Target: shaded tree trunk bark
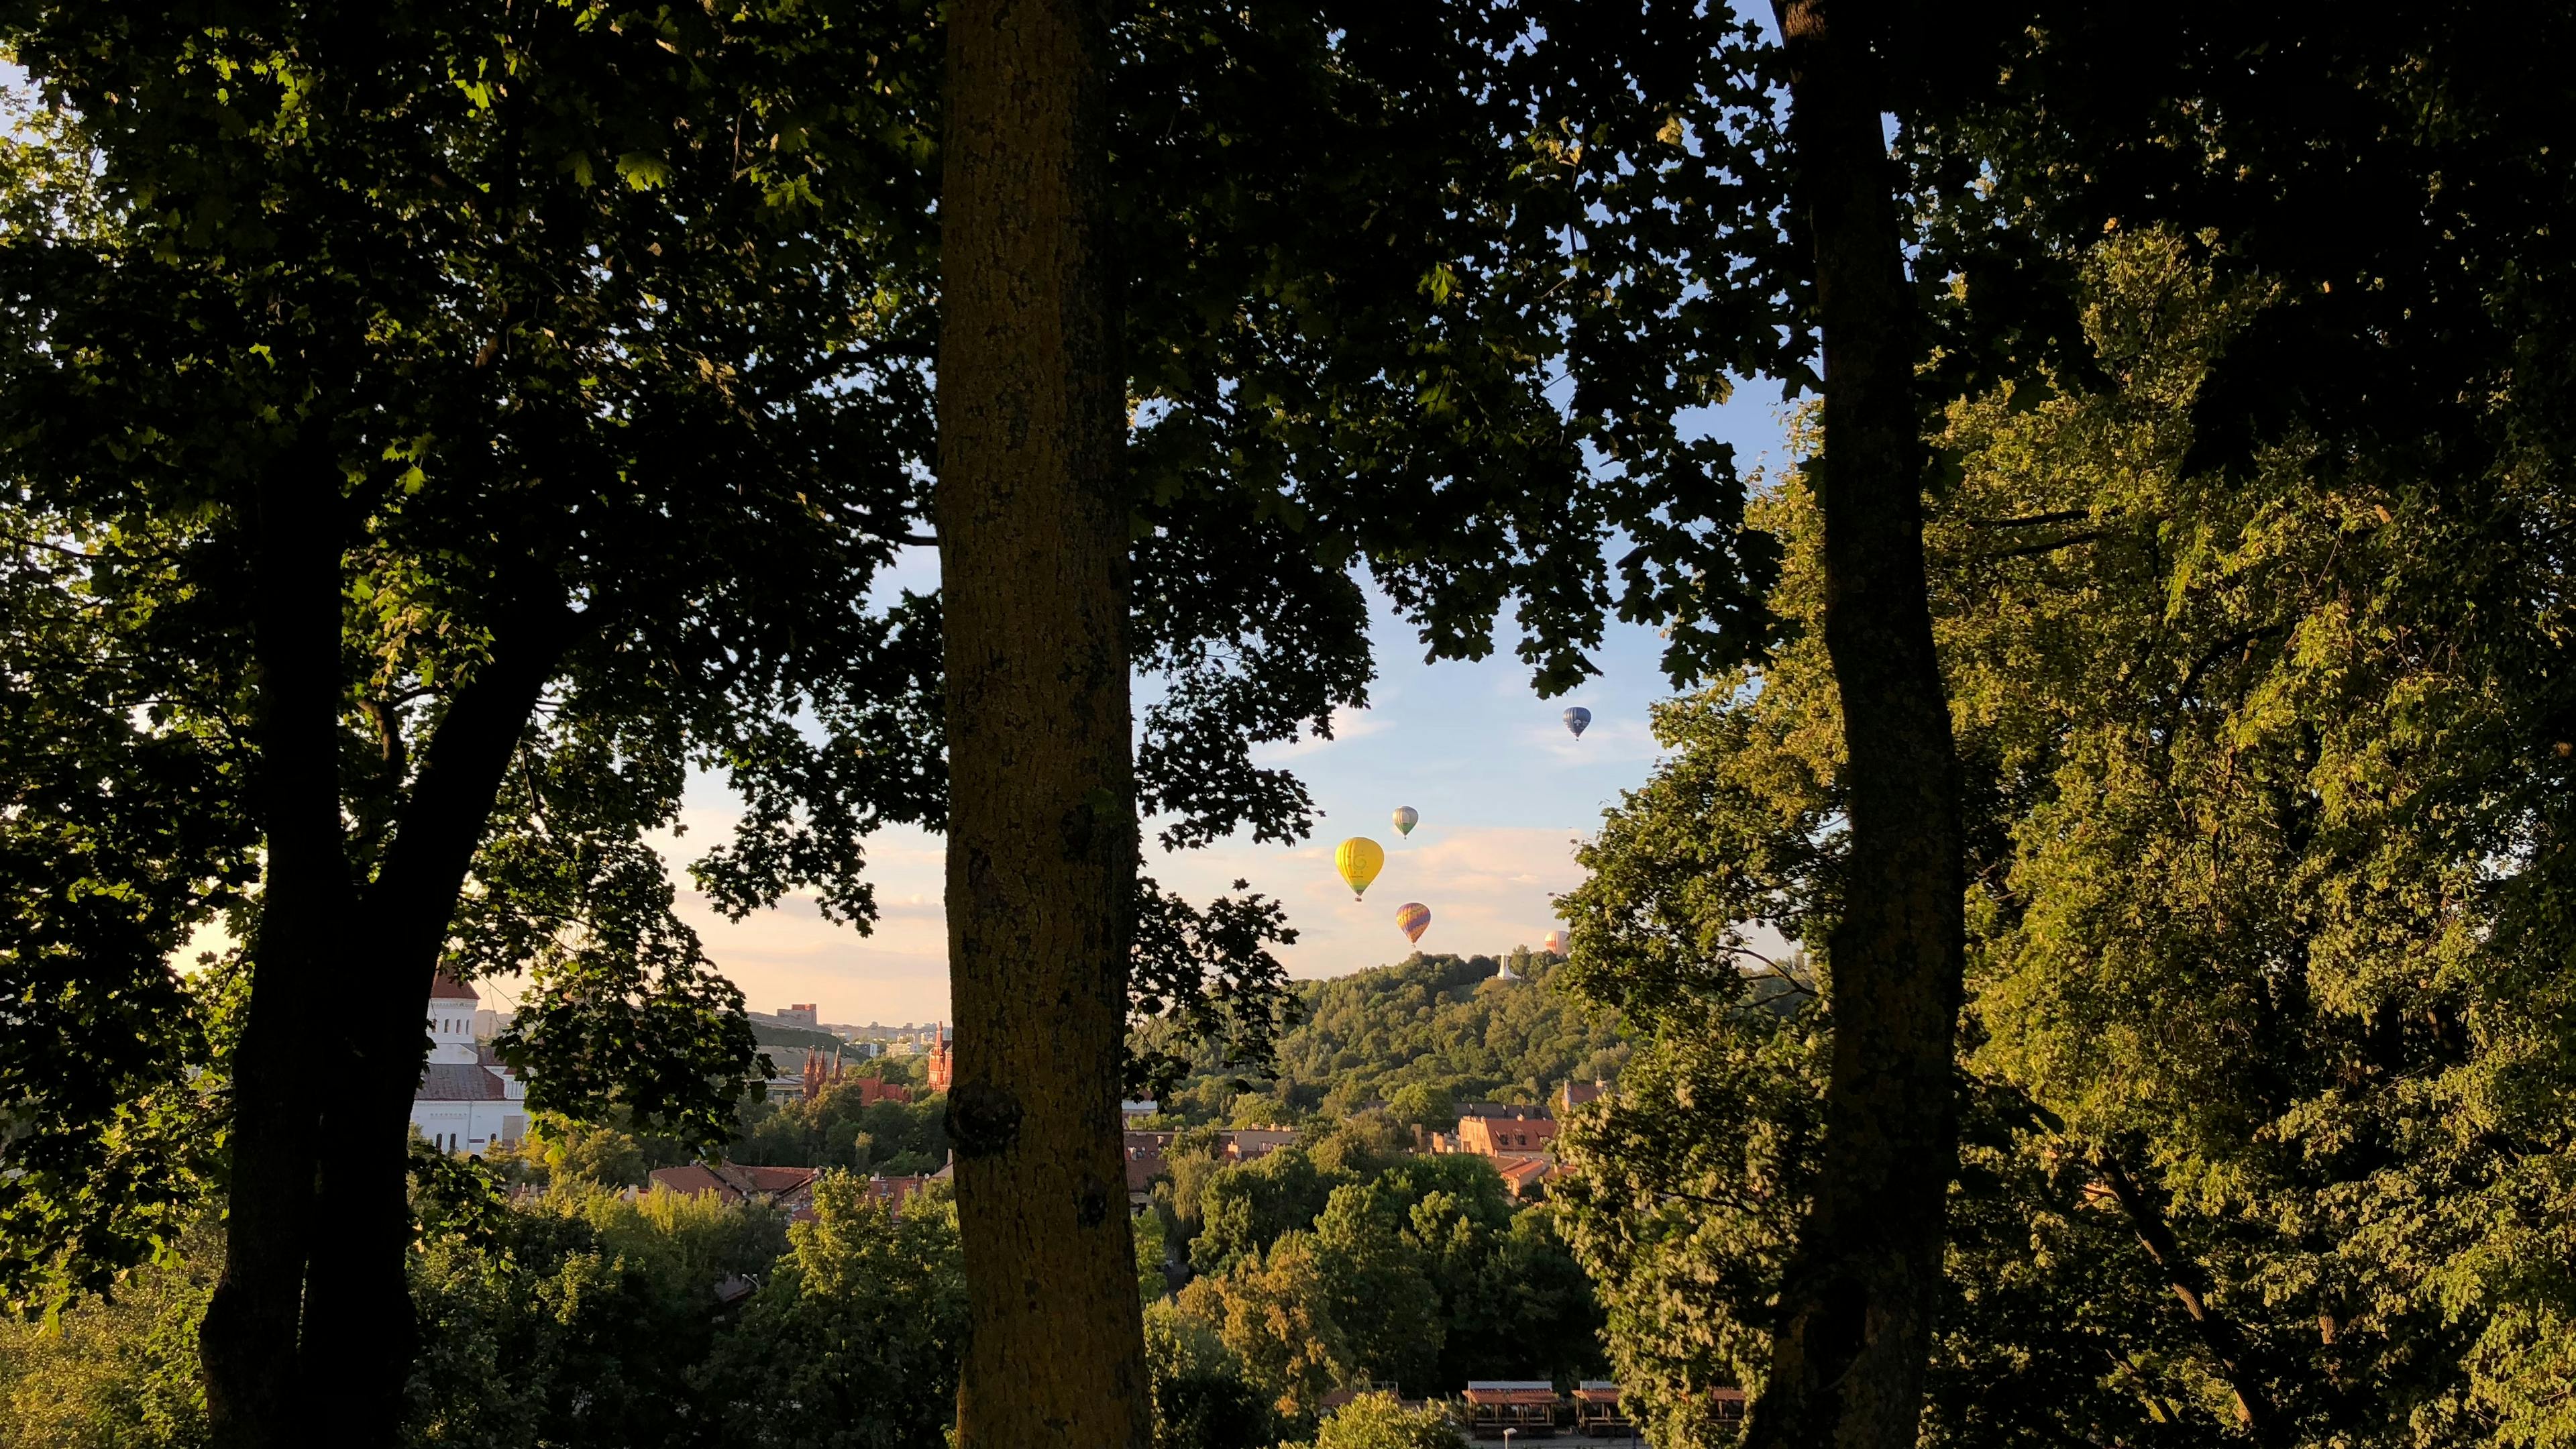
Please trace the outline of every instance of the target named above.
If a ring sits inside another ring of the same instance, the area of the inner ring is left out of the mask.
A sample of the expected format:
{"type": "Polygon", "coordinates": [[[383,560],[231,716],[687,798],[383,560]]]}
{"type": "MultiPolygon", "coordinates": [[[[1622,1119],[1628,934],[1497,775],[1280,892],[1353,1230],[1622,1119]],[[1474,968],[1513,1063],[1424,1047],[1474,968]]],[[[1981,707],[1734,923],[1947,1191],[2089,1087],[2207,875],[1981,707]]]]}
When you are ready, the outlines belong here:
{"type": "Polygon", "coordinates": [[[1838,687],[1847,749],[1848,860],[1842,919],[1830,939],[1833,1044],[1821,1175],[1784,1280],[1774,1333],[1772,1378],[1752,1415],[1748,1445],[1912,1449],[1917,1437],[1930,1334],[1942,1280],[1947,1190],[1956,1166],[1955,1033],[1964,962],[1962,831],[1959,774],[1931,626],[1922,545],[1923,455],[1911,382],[1918,342],[1868,43],[1881,18],[1874,7],[1849,0],[1784,0],[1779,15],[1790,65],[1797,201],[1810,230],[1824,366],[1822,456],[1813,466],[1824,522],[1824,634],[1838,687]]]}
{"type": "Polygon", "coordinates": [[[426,1058],[425,1009],[460,891],[510,760],[564,647],[563,615],[550,609],[525,611],[522,624],[498,637],[490,663],[457,693],[422,754],[422,768],[404,797],[394,836],[363,903],[368,930],[364,962],[352,961],[336,989],[331,1048],[347,1070],[322,1114],[319,1182],[303,1340],[303,1373],[319,1421],[352,1445],[394,1444],[400,1431],[403,1386],[418,1344],[404,1263],[412,1225],[408,1193],[408,1121],[426,1058]]]}
{"type": "Polygon", "coordinates": [[[233,1063],[225,1267],[199,1331],[211,1431],[222,1449],[269,1449],[304,1442],[309,1418],[296,1369],[315,1196],[320,1097],[306,1052],[333,964],[346,954],[352,891],[342,825],[337,767],[342,633],[338,491],[328,485],[328,458],[298,449],[257,492],[254,545],[259,581],[253,623],[260,757],[256,790],[267,846],[247,1017],[233,1063]]]}
{"type": "Polygon", "coordinates": [[[1124,391],[1104,183],[1108,20],[1097,0],[959,0],[949,13],[942,258],[943,331],[936,372],[940,463],[935,505],[941,546],[950,804],[946,893],[957,1040],[949,1116],[974,1333],[958,1391],[960,1446],[1144,1446],[1152,1435],[1117,1119],[1136,854],[1127,629],[1129,536],[1123,499],[1124,391]]]}
{"type": "Polygon", "coordinates": [[[569,638],[560,606],[529,614],[450,704],[397,811],[395,837],[363,902],[353,872],[341,776],[344,621],[341,498],[320,448],[297,449],[255,497],[253,653],[260,762],[255,797],[268,850],[252,951],[251,996],[234,1062],[225,1269],[199,1332],[211,1430],[222,1449],[284,1449],[309,1443],[393,1445],[416,1339],[404,1263],[410,1231],[406,1127],[425,1056],[425,1004],[458,894],[512,752],[569,638]]]}

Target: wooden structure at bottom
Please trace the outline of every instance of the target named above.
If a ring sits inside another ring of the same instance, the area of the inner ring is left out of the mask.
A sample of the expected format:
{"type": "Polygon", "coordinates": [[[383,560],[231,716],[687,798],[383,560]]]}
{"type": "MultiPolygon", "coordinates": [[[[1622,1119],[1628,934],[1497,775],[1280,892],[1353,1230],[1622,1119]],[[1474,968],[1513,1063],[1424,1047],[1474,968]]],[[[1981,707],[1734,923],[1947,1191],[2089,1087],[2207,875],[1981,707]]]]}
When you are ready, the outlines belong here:
{"type": "Polygon", "coordinates": [[[1573,1394],[1576,1432],[1586,1437],[1609,1438],[1625,1438],[1634,1436],[1634,1427],[1621,1408],[1621,1390],[1614,1381],[1581,1381],[1573,1394]]]}
{"type": "Polygon", "coordinates": [[[1462,1396],[1467,1407],[1468,1431],[1478,1439],[1500,1439],[1508,1429],[1515,1439],[1551,1437],[1556,1433],[1558,1411],[1563,1402],[1551,1382],[1545,1381],[1470,1381],[1462,1396]]]}

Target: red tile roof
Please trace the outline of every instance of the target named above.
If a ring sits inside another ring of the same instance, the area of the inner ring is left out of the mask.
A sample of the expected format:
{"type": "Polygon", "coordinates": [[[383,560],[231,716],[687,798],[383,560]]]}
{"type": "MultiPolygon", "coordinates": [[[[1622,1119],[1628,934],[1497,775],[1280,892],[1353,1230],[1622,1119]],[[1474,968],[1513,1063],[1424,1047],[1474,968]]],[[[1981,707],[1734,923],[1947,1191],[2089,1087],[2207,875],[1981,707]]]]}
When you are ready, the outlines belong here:
{"type": "Polygon", "coordinates": [[[435,974],[429,996],[430,1000],[479,1000],[479,994],[474,988],[459,981],[442,969],[435,974]]]}
{"type": "MultiPolygon", "coordinates": [[[[1127,1190],[1131,1193],[1147,1192],[1153,1179],[1165,1170],[1165,1160],[1161,1146],[1154,1144],[1139,1146],[1132,1143],[1125,1148],[1125,1174],[1127,1190]]],[[[1132,1137],[1145,1134],[1128,1134],[1132,1137]]]]}
{"type": "Polygon", "coordinates": [[[811,1185],[820,1172],[817,1168],[754,1166],[724,1163],[700,1164],[655,1169],[649,1174],[653,1184],[687,1196],[713,1192],[726,1203],[738,1203],[755,1196],[773,1199],[792,1207],[810,1198],[811,1185]]]}
{"type": "Polygon", "coordinates": [[[1554,1386],[1543,1381],[1485,1381],[1469,1383],[1463,1396],[1469,1404],[1502,1405],[1552,1405],[1560,1401],[1554,1386]]]}

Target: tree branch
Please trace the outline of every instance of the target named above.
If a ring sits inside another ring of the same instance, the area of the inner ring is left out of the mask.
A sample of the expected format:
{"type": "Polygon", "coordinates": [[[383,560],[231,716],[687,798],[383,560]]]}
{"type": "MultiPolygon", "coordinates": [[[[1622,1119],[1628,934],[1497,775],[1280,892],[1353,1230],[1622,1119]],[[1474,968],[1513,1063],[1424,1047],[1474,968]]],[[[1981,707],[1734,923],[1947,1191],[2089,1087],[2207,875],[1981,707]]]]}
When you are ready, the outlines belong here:
{"type": "Polygon", "coordinates": [[[2091,1154],[2091,1166],[2125,1210],[2142,1247],[2165,1274],[2171,1290],[2182,1303],[2233,1395],[2239,1421],[2258,1441],[2271,1441],[2275,1413],[2263,1386],[2251,1368],[2249,1350],[2232,1321],[2209,1304],[2207,1280],[2196,1262],[2184,1252],[2164,1217],[2107,1149],[2096,1147],[2091,1154]]]}

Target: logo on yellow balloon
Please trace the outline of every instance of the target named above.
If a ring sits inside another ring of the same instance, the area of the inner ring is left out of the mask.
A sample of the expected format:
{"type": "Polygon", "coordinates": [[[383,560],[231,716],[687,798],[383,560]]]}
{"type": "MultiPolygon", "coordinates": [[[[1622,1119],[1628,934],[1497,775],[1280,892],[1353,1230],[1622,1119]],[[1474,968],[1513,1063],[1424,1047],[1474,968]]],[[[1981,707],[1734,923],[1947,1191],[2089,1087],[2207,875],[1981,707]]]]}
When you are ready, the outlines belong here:
{"type": "Polygon", "coordinates": [[[1383,866],[1386,854],[1375,840],[1356,836],[1346,840],[1337,847],[1335,858],[1336,868],[1341,877],[1353,890],[1355,899],[1361,898],[1369,884],[1377,877],[1383,866]]]}

